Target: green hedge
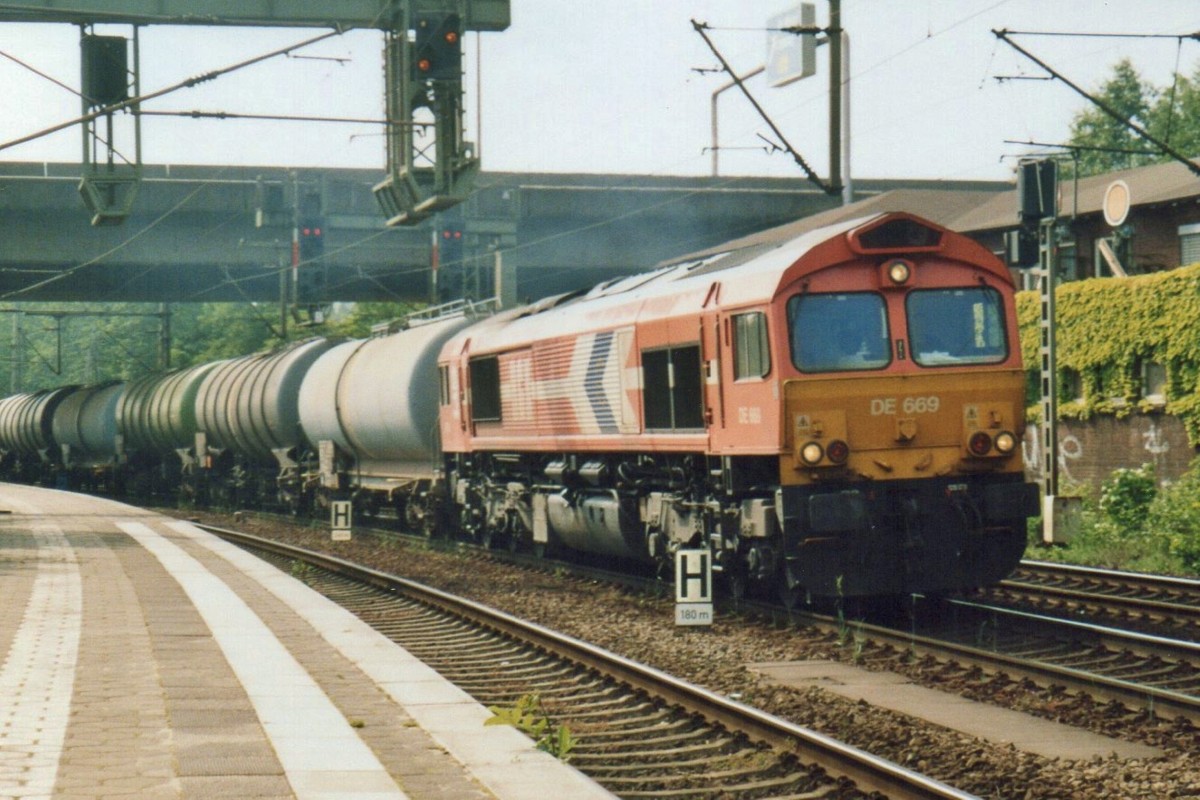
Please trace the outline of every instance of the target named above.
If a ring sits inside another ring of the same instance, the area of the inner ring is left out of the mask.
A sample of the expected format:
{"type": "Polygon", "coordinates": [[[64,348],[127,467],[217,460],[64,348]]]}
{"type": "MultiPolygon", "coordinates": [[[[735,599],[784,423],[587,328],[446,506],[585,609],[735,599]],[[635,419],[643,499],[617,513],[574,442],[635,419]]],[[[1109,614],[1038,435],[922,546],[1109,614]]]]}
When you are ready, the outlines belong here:
{"type": "MultiPolygon", "coordinates": [[[[1200,444],[1200,263],[1165,272],[1126,278],[1091,279],[1063,284],[1057,288],[1057,353],[1060,376],[1059,419],[1087,419],[1099,413],[1123,417],[1135,411],[1159,411],[1142,397],[1142,364],[1153,361],[1166,367],[1166,412],[1176,416],[1185,424],[1191,445],[1200,444]],[[1071,371],[1079,376],[1082,398],[1070,397],[1072,386],[1060,377],[1071,371]]],[[[1038,321],[1041,309],[1037,292],[1022,292],[1016,295],[1022,352],[1029,379],[1027,383],[1031,420],[1040,419],[1038,376],[1040,366],[1038,321]]]]}

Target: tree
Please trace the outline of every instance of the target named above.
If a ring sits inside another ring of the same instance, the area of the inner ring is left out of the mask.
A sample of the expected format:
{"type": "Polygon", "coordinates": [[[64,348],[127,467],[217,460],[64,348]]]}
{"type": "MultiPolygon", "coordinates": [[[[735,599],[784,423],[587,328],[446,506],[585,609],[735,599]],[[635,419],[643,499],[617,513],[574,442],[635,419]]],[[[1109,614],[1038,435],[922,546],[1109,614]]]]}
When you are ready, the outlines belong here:
{"type": "Polygon", "coordinates": [[[1176,149],[1191,157],[1200,156],[1200,65],[1196,66],[1190,79],[1182,75],[1176,75],[1174,85],[1158,93],[1157,101],[1151,113],[1152,131],[1176,149]]]}
{"type": "Polygon", "coordinates": [[[364,338],[369,336],[373,325],[399,319],[417,310],[419,306],[406,303],[361,302],[355,303],[351,311],[343,318],[330,322],[323,330],[323,335],[332,336],[342,336],[350,338],[364,338]]]}
{"type": "MultiPolygon", "coordinates": [[[[1096,106],[1090,106],[1074,116],[1069,143],[1082,147],[1078,154],[1078,165],[1081,176],[1090,175],[1137,166],[1156,160],[1153,156],[1136,155],[1133,151],[1148,151],[1152,148],[1133,131],[1096,106]]],[[[1113,75],[1094,94],[1117,112],[1143,127],[1147,125],[1156,92],[1153,86],[1143,80],[1127,58],[1115,64],[1113,75]]]]}
{"type": "MultiPolygon", "coordinates": [[[[1200,155],[1200,65],[1190,78],[1175,74],[1173,86],[1158,89],[1141,77],[1128,58],[1114,65],[1112,76],[1092,94],[1116,111],[1178,150],[1193,156],[1200,155]]],[[[1076,114],[1072,122],[1069,144],[1079,146],[1078,163],[1081,177],[1172,160],[1170,155],[1159,152],[1154,145],[1098,107],[1091,105],[1076,114]]]]}

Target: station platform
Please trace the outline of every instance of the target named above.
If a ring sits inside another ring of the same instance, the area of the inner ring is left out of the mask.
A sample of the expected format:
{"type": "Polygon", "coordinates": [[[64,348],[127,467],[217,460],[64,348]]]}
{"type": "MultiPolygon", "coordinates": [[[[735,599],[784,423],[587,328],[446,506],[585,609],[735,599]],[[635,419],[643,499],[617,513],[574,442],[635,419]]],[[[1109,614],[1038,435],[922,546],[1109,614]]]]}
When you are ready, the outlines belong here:
{"type": "Polygon", "coordinates": [[[394,643],[294,578],[187,523],[100,498],[0,483],[0,799],[193,798],[297,798],[329,800],[609,798],[613,796],[576,770],[541,751],[514,728],[483,725],[490,713],[394,643]]]}

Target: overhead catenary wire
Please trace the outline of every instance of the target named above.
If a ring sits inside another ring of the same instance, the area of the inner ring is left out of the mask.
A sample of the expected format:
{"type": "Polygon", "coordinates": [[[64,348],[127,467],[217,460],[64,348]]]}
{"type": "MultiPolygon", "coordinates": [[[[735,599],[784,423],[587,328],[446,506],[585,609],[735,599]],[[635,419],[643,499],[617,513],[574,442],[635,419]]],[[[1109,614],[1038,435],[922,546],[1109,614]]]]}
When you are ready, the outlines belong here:
{"type": "Polygon", "coordinates": [[[745,86],[744,82],[736,73],[717,49],[705,32],[707,25],[692,19],[692,24],[697,33],[701,36],[720,62],[722,66],[758,113],[790,154],[809,180],[825,192],[832,195],[841,192],[842,187],[834,185],[820,178],[803,157],[791,145],[783,134],[762,107],[745,86]]]}
{"type": "Polygon", "coordinates": [[[41,130],[0,144],[0,151],[42,138],[53,133],[121,111],[136,109],[140,104],[185,88],[190,88],[215,79],[221,76],[316,43],[342,34],[338,29],[240,62],[180,81],[158,90],[105,106],[76,118],[62,122],[41,130]]]}
{"type": "Polygon", "coordinates": [[[1012,32],[1003,29],[992,31],[994,35],[1045,70],[1080,95],[1092,103],[1106,114],[1158,148],[1162,152],[1183,164],[1193,173],[1200,176],[1200,167],[1189,158],[1174,148],[1168,143],[1151,134],[1147,130],[1116,110],[1108,103],[1094,96],[1083,89],[1026,49],[1011,40],[1012,32]]]}

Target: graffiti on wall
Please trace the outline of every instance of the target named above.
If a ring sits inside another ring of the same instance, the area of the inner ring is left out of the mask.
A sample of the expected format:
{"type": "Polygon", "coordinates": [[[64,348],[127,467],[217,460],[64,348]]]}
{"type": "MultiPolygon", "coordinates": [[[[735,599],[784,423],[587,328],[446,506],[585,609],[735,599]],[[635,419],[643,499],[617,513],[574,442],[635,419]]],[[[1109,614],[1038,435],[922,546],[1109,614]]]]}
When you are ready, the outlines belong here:
{"type": "MultiPolygon", "coordinates": [[[[1160,483],[1171,483],[1186,471],[1197,450],[1189,444],[1182,423],[1173,417],[1162,415],[1132,415],[1126,418],[1098,417],[1087,421],[1060,420],[1058,463],[1061,478],[1069,484],[1090,486],[1097,490],[1113,471],[1120,468],[1138,468],[1145,464],[1152,464],[1160,483]]],[[[1042,441],[1039,426],[1030,425],[1021,446],[1029,480],[1039,481],[1044,479],[1042,441]]]]}

